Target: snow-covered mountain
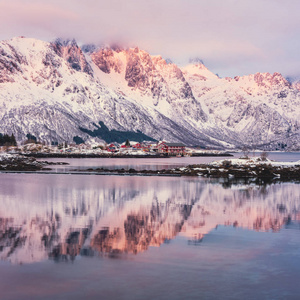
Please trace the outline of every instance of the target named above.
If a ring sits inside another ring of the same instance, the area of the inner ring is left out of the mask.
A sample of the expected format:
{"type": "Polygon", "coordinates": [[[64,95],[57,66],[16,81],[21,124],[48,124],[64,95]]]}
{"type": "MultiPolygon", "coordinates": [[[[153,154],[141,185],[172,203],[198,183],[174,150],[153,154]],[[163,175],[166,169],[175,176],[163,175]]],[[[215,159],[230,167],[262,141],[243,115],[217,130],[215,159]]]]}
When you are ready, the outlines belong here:
{"type": "Polygon", "coordinates": [[[116,133],[127,138],[126,134],[135,134],[136,140],[151,138],[159,140],[180,141],[190,145],[200,145],[212,147],[258,147],[268,149],[300,149],[299,120],[300,91],[295,84],[291,84],[278,73],[271,74],[267,73],[231,78],[220,78],[211,72],[198,59],[182,69],[159,56],[152,56],[145,51],[135,48],[124,49],[116,47],[98,49],[92,46],[79,47],[75,41],[67,41],[57,40],[51,43],[20,37],[0,42],[0,132],[14,133],[18,141],[25,140],[28,133],[45,142],[71,142],[76,136],[88,141],[91,136],[101,139],[113,138],[116,133]]]}

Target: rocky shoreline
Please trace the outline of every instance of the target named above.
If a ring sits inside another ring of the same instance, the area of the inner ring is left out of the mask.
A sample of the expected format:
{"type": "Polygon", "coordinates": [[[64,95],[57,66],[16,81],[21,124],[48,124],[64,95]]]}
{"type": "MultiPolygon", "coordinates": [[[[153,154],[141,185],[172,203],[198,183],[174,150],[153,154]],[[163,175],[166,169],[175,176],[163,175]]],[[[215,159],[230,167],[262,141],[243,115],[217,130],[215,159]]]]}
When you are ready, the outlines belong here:
{"type": "MultiPolygon", "coordinates": [[[[228,159],[205,164],[196,164],[183,167],[168,169],[156,170],[152,170],[120,169],[94,168],[84,169],[75,169],[68,171],[74,175],[78,173],[83,174],[108,175],[126,175],[149,176],[199,176],[213,178],[242,179],[257,179],[265,182],[274,181],[300,181],[300,161],[292,163],[280,162],[274,162],[267,159],[254,158],[250,159],[228,159]]],[[[38,161],[32,157],[27,157],[19,155],[3,154],[0,157],[0,171],[14,171],[18,172],[39,171],[52,171],[49,167],[51,165],[56,165],[67,164],[69,163],[38,161]]]]}
{"type": "MultiPolygon", "coordinates": [[[[159,153],[160,154],[147,154],[143,155],[137,154],[95,154],[89,153],[85,154],[77,153],[24,153],[26,154],[22,154],[27,157],[42,158],[158,158],[175,157],[159,153]]],[[[191,156],[194,157],[229,157],[233,156],[232,154],[228,153],[192,153],[191,156]]]]}
{"type": "Polygon", "coordinates": [[[67,165],[69,163],[61,162],[56,162],[38,161],[33,157],[27,157],[20,155],[5,154],[1,154],[0,157],[0,172],[3,171],[31,171],[52,170],[47,166],[52,165],[60,165],[65,164],[67,165]]]}
{"type": "Polygon", "coordinates": [[[95,154],[89,153],[85,154],[81,153],[25,153],[27,154],[22,154],[27,157],[42,158],[165,158],[166,156],[161,154],[153,155],[128,155],[124,154],[120,155],[112,154],[95,154]]]}
{"type": "Polygon", "coordinates": [[[281,181],[300,180],[300,162],[292,163],[280,163],[267,160],[264,161],[259,159],[242,159],[222,160],[222,161],[205,164],[197,164],[179,168],[156,170],[139,170],[131,169],[127,170],[123,168],[114,170],[103,168],[91,168],[84,170],[71,170],[74,172],[78,171],[83,172],[90,172],[102,174],[131,175],[144,175],[177,176],[198,176],[216,178],[241,179],[253,178],[265,181],[270,181],[274,180],[281,181]]]}

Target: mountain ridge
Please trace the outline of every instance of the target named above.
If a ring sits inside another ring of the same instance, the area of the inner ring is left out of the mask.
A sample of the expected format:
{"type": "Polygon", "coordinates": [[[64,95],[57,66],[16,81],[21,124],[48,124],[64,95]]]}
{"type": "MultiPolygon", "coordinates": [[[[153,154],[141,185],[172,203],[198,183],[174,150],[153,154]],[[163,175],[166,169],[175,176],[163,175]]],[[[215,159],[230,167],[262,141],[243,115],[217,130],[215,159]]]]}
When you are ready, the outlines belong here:
{"type": "Polygon", "coordinates": [[[19,142],[23,141],[29,132],[44,142],[71,142],[76,135],[87,142],[91,137],[87,132],[96,130],[95,124],[102,122],[111,130],[140,132],[157,140],[179,141],[191,145],[219,148],[240,148],[246,146],[250,148],[295,150],[300,149],[299,122],[300,91],[280,74],[259,73],[243,76],[220,78],[205,67],[202,61],[197,60],[181,68],[158,55],[154,56],[138,48],[97,48],[89,45],[88,51],[83,51],[74,40],[64,41],[58,39],[52,43],[26,38],[15,38],[0,42],[0,132],[14,134],[19,142]],[[86,129],[84,133],[80,128],[86,129]]]}

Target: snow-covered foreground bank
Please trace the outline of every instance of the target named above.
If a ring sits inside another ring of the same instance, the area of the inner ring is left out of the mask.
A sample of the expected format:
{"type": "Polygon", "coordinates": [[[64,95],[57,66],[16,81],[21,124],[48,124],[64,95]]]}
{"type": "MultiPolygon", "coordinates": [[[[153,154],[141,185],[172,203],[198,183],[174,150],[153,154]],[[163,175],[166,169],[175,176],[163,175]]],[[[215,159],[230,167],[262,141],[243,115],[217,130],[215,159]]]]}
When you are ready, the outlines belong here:
{"type": "Polygon", "coordinates": [[[27,157],[22,155],[16,154],[0,153],[0,172],[3,171],[30,171],[51,170],[46,166],[51,165],[55,165],[68,164],[66,163],[57,162],[37,161],[35,158],[31,157],[27,157]]]}
{"type": "Polygon", "coordinates": [[[222,166],[229,163],[233,166],[245,166],[264,165],[269,165],[279,167],[277,166],[286,167],[300,166],[300,160],[295,162],[279,162],[271,160],[267,158],[255,157],[252,157],[248,158],[241,158],[229,159],[211,162],[210,165],[215,166],[222,166]]]}
{"type": "MultiPolygon", "coordinates": [[[[274,179],[283,181],[294,180],[300,180],[300,161],[292,162],[278,162],[272,161],[266,158],[256,157],[251,158],[238,158],[215,161],[210,163],[194,164],[170,169],[150,170],[140,170],[132,168],[129,169],[121,168],[110,169],[106,167],[102,167],[83,169],[70,169],[67,173],[75,173],[80,172],[81,174],[110,175],[114,174],[123,175],[138,175],[177,176],[197,176],[235,179],[244,178],[256,178],[265,181],[269,181],[274,179]]],[[[36,171],[43,170],[52,171],[46,166],[54,164],[63,164],[58,162],[36,161],[36,159],[19,155],[5,154],[0,154],[0,171],[36,171]]]]}
{"type": "Polygon", "coordinates": [[[17,171],[33,171],[40,170],[46,165],[42,162],[39,162],[35,160],[37,159],[26,157],[21,155],[0,153],[0,171],[6,170],[17,171]]]}
{"type": "Polygon", "coordinates": [[[217,161],[204,165],[197,165],[189,166],[187,167],[197,173],[201,176],[212,177],[242,178],[256,178],[264,180],[270,180],[274,179],[285,180],[300,180],[300,161],[292,162],[278,162],[270,160],[266,158],[256,157],[251,158],[247,158],[229,159],[217,161]]]}
{"type": "Polygon", "coordinates": [[[95,174],[111,174],[134,175],[153,175],[188,176],[221,177],[219,178],[255,178],[267,181],[274,179],[286,181],[287,180],[300,180],[300,161],[292,162],[275,162],[268,159],[256,158],[249,158],[245,159],[239,158],[241,159],[229,159],[200,164],[195,164],[177,168],[157,170],[137,170],[132,168],[128,170],[123,168],[119,169],[111,169],[100,167],[102,168],[76,169],[71,171],[91,172],[95,174]]]}

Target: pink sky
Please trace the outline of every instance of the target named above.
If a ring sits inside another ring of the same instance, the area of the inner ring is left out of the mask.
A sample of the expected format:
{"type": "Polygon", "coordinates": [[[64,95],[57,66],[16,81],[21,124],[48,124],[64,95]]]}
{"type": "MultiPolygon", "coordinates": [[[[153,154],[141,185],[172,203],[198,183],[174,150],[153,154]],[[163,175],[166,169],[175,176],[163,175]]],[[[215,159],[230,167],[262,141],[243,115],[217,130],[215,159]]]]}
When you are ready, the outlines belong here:
{"type": "Polygon", "coordinates": [[[137,46],[148,51],[152,54],[160,54],[166,58],[171,58],[175,63],[184,64],[192,57],[200,57],[211,70],[222,76],[231,76],[248,74],[258,72],[280,72],[286,76],[300,76],[300,20],[299,16],[300,6],[299,0],[196,0],[89,0],[84,1],[74,0],[0,0],[0,40],[22,35],[50,41],[57,37],[74,38],[80,43],[93,43],[97,45],[112,43],[117,43],[127,46],[137,46]]]}

